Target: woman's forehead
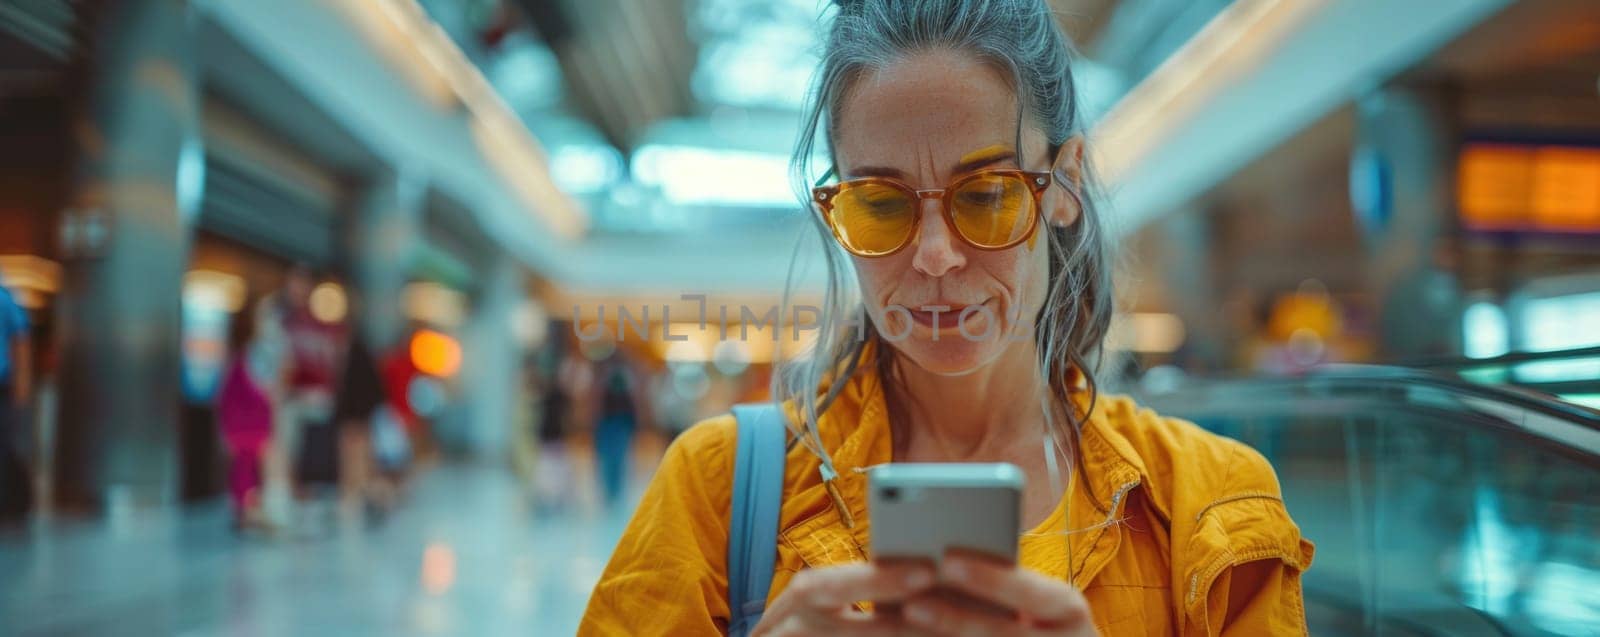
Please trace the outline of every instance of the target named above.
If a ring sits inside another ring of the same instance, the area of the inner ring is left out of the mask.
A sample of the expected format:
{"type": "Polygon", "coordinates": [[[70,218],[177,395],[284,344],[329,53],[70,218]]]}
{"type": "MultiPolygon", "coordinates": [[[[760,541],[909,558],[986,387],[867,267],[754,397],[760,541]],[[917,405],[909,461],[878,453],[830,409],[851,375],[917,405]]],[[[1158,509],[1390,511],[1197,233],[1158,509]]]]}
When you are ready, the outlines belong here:
{"type": "MultiPolygon", "coordinates": [[[[931,169],[935,174],[948,176],[1002,163],[1024,164],[1014,160],[1019,155],[1014,115],[1009,123],[997,117],[1001,124],[990,126],[944,127],[930,126],[922,129],[910,123],[887,127],[894,130],[874,130],[855,134],[848,128],[840,128],[833,149],[834,159],[843,176],[907,176],[931,169]]],[[[1022,157],[1033,160],[1043,146],[1042,134],[1026,127],[1022,132],[1022,157]]]]}
{"type": "Polygon", "coordinates": [[[1017,134],[1017,113],[1015,95],[1001,74],[991,66],[953,53],[928,53],[904,58],[864,73],[839,103],[833,143],[836,158],[841,167],[864,165],[892,165],[911,170],[910,162],[933,162],[940,170],[988,154],[1014,153],[1017,134]]]}

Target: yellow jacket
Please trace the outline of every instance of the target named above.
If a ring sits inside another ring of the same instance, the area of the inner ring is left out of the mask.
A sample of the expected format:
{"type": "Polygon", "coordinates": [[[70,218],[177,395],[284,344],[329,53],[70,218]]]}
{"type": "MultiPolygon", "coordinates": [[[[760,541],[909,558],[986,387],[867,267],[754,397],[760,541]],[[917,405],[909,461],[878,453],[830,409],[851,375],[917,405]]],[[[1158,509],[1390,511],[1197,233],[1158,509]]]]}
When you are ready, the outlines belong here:
{"type": "MultiPolygon", "coordinates": [[[[1126,398],[1102,396],[1083,429],[1081,456],[1086,481],[1074,486],[1051,517],[1020,539],[1020,565],[1071,582],[1083,591],[1102,635],[1301,635],[1306,633],[1300,575],[1311,563],[1313,548],[1287,514],[1273,469],[1263,457],[1243,444],[1208,433],[1190,423],[1161,417],[1126,398]],[[1063,530],[1097,528],[1072,534],[1070,548],[1063,530]]],[[[730,414],[697,423],[671,445],[591,597],[579,635],[715,635],[727,630],[726,556],[737,423],[730,414]]],[[[878,377],[867,366],[819,419],[819,432],[840,473],[836,485],[856,523],[848,530],[819,479],[818,459],[798,444],[789,451],[776,566],[769,601],[777,597],[800,569],[867,560],[870,526],[866,509],[866,476],[852,469],[891,461],[890,429],[878,377]]]]}

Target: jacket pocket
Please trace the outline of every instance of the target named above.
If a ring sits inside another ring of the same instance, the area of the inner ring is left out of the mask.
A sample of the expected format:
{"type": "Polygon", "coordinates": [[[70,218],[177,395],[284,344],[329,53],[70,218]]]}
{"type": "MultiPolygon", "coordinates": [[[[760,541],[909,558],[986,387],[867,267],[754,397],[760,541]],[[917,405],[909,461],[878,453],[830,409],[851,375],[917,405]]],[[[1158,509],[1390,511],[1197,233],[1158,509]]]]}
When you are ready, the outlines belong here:
{"type": "MultiPolygon", "coordinates": [[[[811,517],[782,531],[780,553],[786,548],[796,554],[810,568],[867,561],[866,553],[850,529],[845,528],[836,510],[828,506],[811,517]]],[[[864,523],[858,522],[858,527],[864,523]]]]}

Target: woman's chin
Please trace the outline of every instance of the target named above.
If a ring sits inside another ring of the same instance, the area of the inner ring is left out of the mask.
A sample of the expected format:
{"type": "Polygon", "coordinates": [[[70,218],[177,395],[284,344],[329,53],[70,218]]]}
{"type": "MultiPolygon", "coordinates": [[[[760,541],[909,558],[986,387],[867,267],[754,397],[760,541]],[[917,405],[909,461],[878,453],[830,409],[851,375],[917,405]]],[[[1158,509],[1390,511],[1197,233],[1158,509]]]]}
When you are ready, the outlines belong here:
{"type": "Polygon", "coordinates": [[[939,340],[935,341],[930,337],[918,334],[891,344],[902,355],[926,372],[941,375],[960,375],[975,372],[999,357],[1004,343],[994,340],[975,341],[962,338],[956,334],[945,335],[941,333],[939,340]]]}

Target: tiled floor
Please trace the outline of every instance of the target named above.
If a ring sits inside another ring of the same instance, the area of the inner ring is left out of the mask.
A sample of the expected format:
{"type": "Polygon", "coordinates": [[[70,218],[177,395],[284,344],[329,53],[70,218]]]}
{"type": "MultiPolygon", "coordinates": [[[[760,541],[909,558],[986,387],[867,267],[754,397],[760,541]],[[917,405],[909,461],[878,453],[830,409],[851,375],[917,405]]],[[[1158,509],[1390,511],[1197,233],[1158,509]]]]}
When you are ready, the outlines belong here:
{"type": "MultiPolygon", "coordinates": [[[[572,489],[544,479],[545,493],[572,493],[573,504],[556,513],[537,511],[527,488],[503,465],[445,465],[420,474],[403,506],[379,525],[339,516],[330,506],[304,508],[301,527],[286,540],[241,539],[227,529],[227,512],[220,504],[113,521],[36,523],[25,532],[0,532],[0,635],[162,635],[317,636],[408,635],[570,635],[631,509],[632,497],[610,511],[593,503],[590,462],[580,454],[568,464],[543,463],[547,476],[571,476],[572,489]]],[[[1318,542],[1316,562],[1305,580],[1315,634],[1358,634],[1425,623],[1445,634],[1499,634],[1487,617],[1513,618],[1517,634],[1591,635],[1600,613],[1592,538],[1600,510],[1569,468],[1522,458],[1530,452],[1504,451],[1488,481],[1437,481],[1406,463],[1353,481],[1339,473],[1342,463],[1302,457],[1279,461],[1286,498],[1304,533],[1318,542]],[[1379,495],[1382,505],[1350,508],[1362,493],[1379,495]]],[[[1419,450],[1422,465],[1465,457],[1436,445],[1419,450]]],[[[634,467],[634,494],[653,469],[653,461],[634,467]]],[[[647,450],[634,458],[658,458],[659,450],[647,450]]],[[[1408,458],[1394,442],[1391,456],[1408,458]]]]}
{"type": "Polygon", "coordinates": [[[227,529],[226,512],[220,505],[146,516],[117,523],[58,523],[0,535],[0,635],[340,635],[572,635],[588,594],[626,520],[627,505],[611,511],[579,506],[560,514],[538,514],[509,469],[457,465],[432,469],[417,481],[406,503],[383,523],[375,526],[340,517],[329,507],[302,512],[307,523],[289,539],[274,541],[237,537],[227,529]]]}

